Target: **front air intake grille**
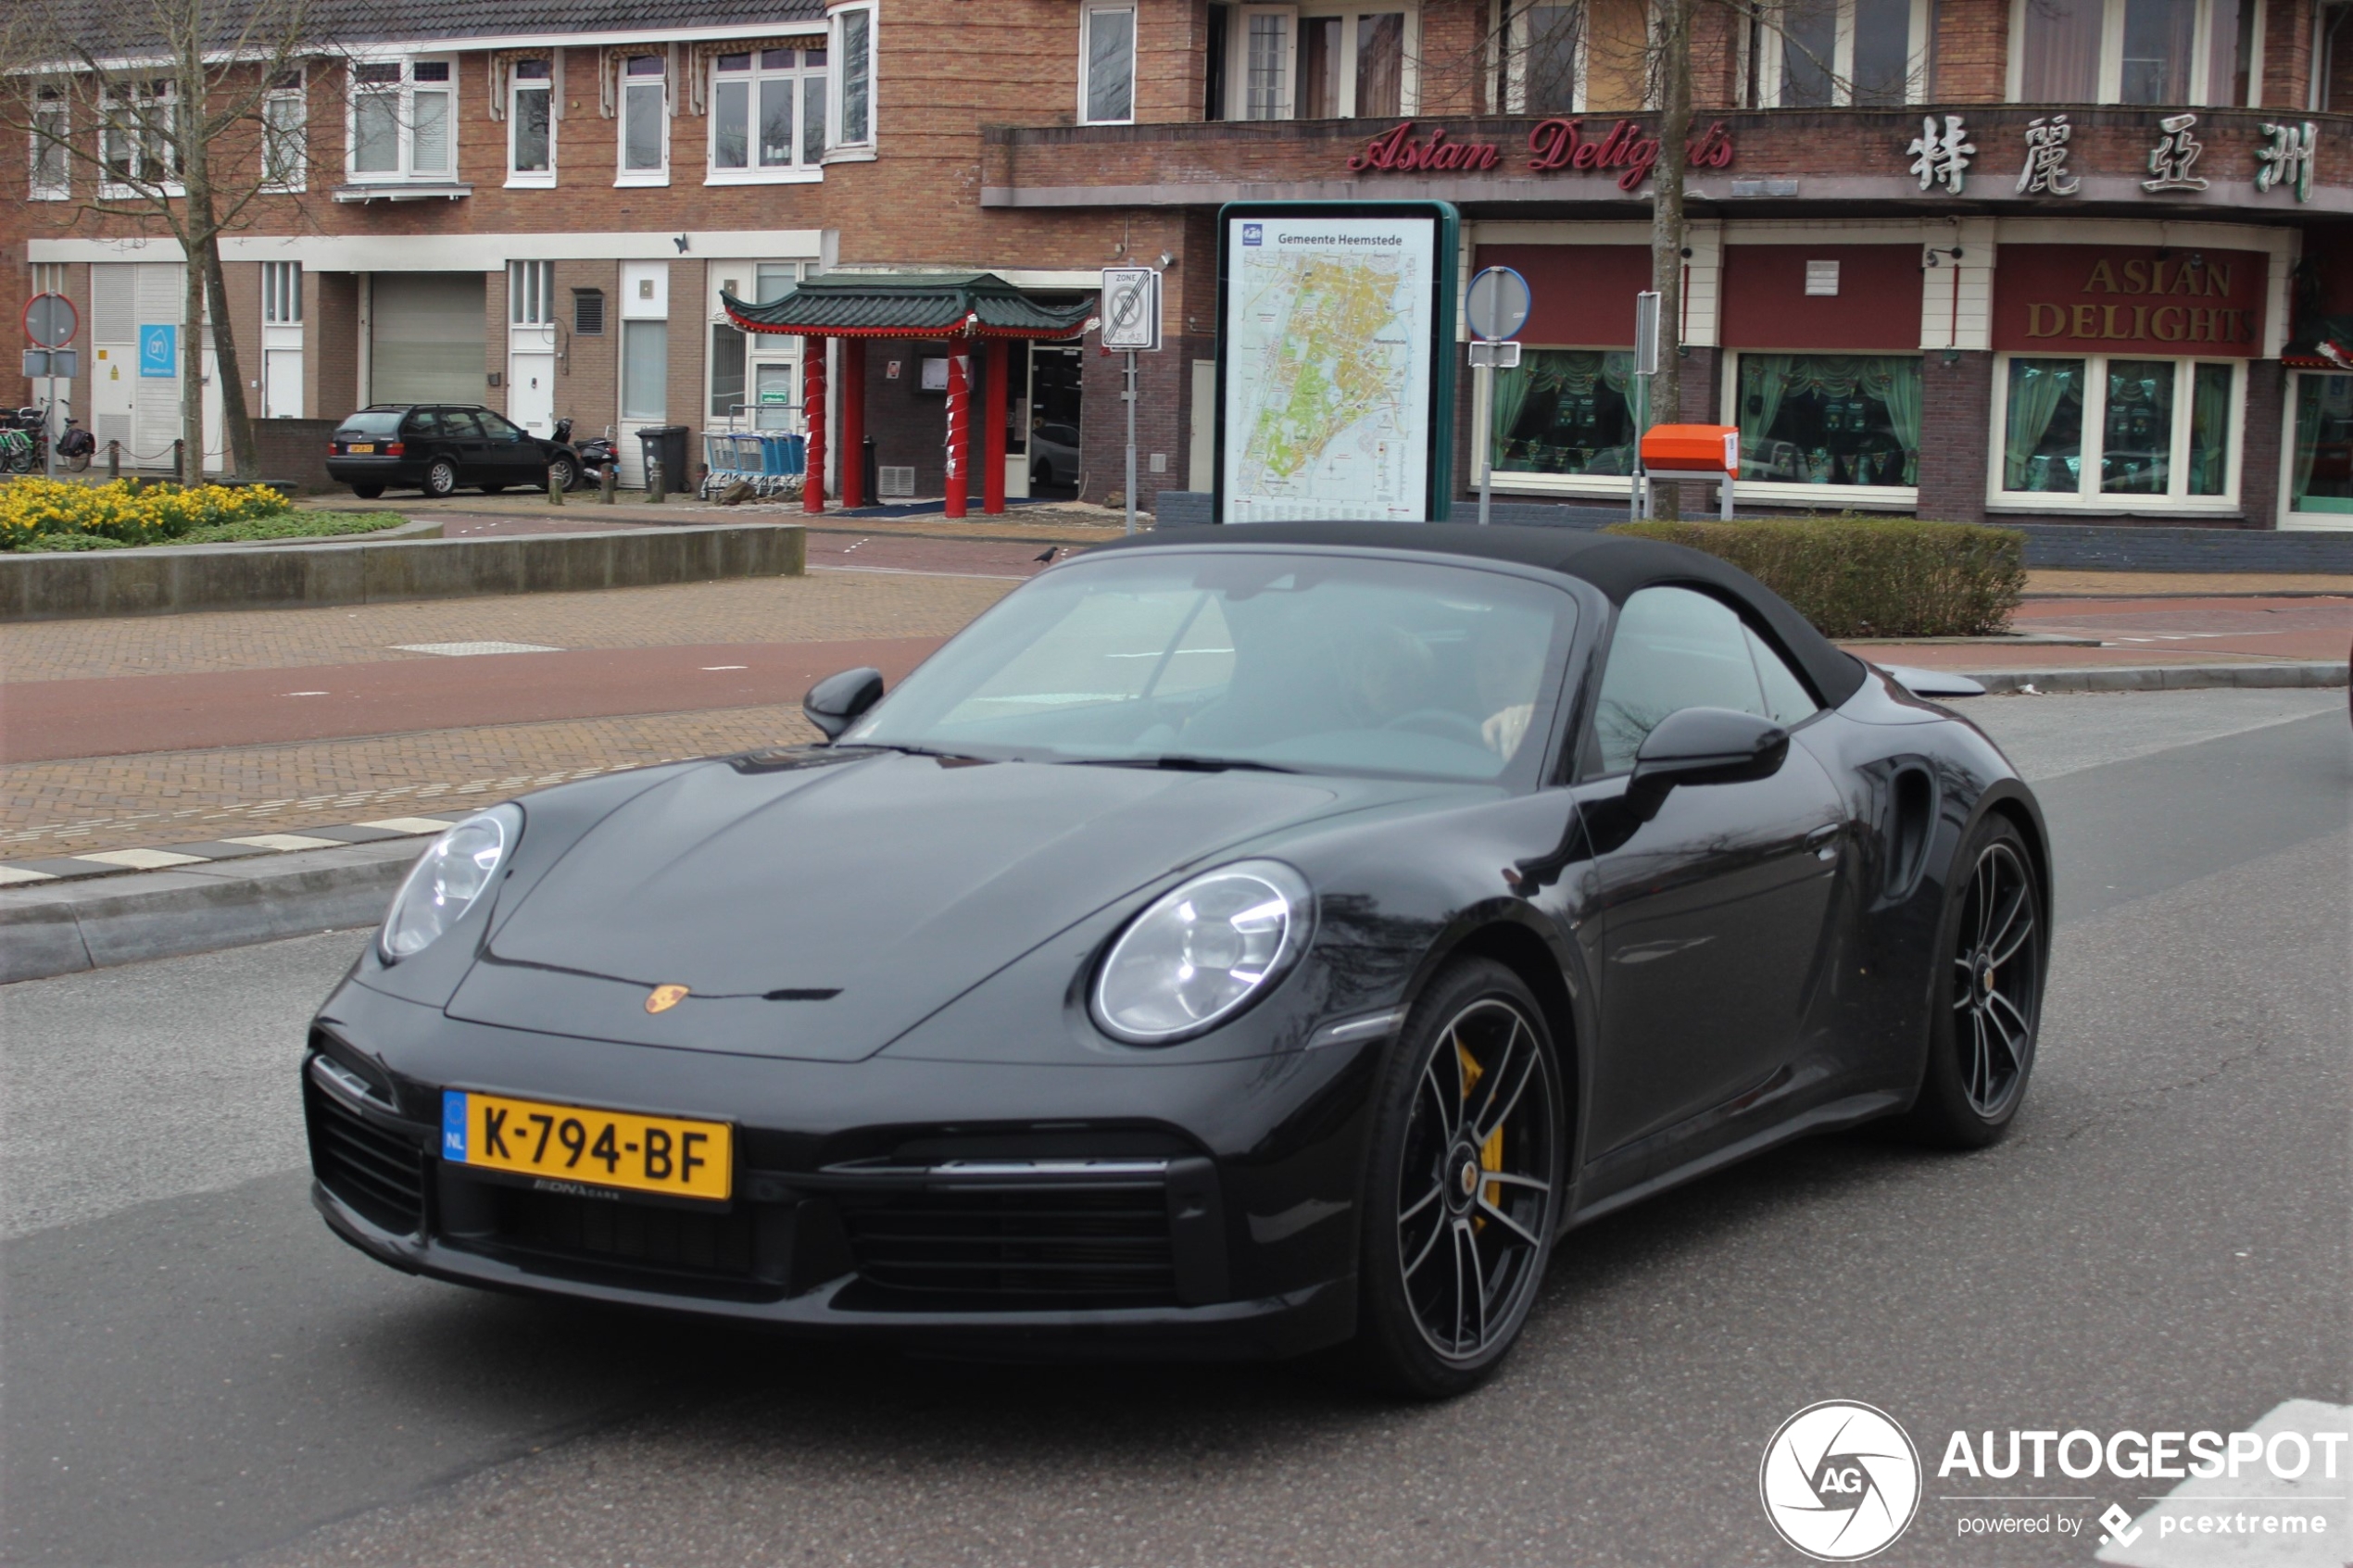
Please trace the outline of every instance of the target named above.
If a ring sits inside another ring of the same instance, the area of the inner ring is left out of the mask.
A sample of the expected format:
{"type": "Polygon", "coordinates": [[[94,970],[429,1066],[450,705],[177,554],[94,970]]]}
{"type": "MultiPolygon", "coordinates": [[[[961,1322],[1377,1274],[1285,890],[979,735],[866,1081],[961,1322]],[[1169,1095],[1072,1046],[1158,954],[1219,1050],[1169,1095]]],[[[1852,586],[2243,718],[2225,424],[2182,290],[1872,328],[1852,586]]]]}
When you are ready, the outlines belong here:
{"type": "Polygon", "coordinates": [[[1164,1182],[1157,1178],[1103,1185],[1043,1184],[1025,1188],[1012,1185],[843,1195],[839,1208],[859,1275],[888,1305],[918,1310],[1160,1306],[1176,1301],[1176,1273],[1164,1182]]]}
{"type": "Polygon", "coordinates": [[[603,1268],[700,1278],[713,1282],[750,1282],[755,1266],[755,1219],[745,1206],[723,1213],[484,1185],[479,1190],[493,1216],[490,1237],[498,1247],[560,1262],[582,1263],[603,1268]]]}
{"type": "Polygon", "coordinates": [[[314,1173],[330,1193],[377,1226],[395,1233],[412,1234],[420,1228],[423,1215],[423,1164],[421,1145],[401,1134],[366,1119],[305,1075],[306,1111],[314,1173]]]}

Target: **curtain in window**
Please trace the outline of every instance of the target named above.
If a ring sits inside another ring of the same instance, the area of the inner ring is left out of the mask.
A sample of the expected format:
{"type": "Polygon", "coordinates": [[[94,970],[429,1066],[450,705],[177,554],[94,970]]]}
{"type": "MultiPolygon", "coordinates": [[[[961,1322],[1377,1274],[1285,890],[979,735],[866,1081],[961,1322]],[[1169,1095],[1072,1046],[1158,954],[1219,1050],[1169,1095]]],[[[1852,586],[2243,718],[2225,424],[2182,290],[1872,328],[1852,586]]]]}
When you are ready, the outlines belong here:
{"type": "Polygon", "coordinates": [[[2022,64],[2023,101],[2031,103],[2085,103],[2096,98],[2104,8],[2103,0],[2026,0],[2022,64]]]}
{"type": "Polygon", "coordinates": [[[1891,423],[1904,452],[1903,484],[1916,485],[1921,431],[1921,364],[1915,358],[1878,361],[1880,370],[1869,389],[1881,400],[1889,412],[1891,423]]]}
{"type": "Polygon", "coordinates": [[[1524,361],[1521,366],[1491,371],[1492,417],[1490,425],[1491,440],[1490,465],[1499,470],[1504,465],[1505,450],[1512,439],[1535,379],[1535,366],[1524,361]]]}
{"type": "Polygon", "coordinates": [[[2332,381],[2345,381],[2353,385],[2353,380],[2304,374],[2299,376],[2296,433],[2296,447],[2293,459],[2290,510],[2307,509],[2307,498],[2310,495],[2322,422],[2323,391],[2332,381]]]}
{"type": "Polygon", "coordinates": [[[1296,118],[1307,119],[1338,119],[1340,112],[1341,17],[1310,17],[1301,19],[1296,62],[1297,83],[1293,98],[1296,118]]]}
{"type": "Polygon", "coordinates": [[[1777,419],[1781,402],[1789,391],[1794,356],[1764,354],[1741,356],[1741,395],[1739,420],[1743,458],[1759,455],[1777,419]]]}
{"type": "Polygon", "coordinates": [[[2005,490],[2030,490],[2030,466],[2060,408],[2069,401],[2081,404],[2083,360],[2022,360],[2011,361],[2005,463],[2005,490]]]}
{"type": "Polygon", "coordinates": [[[2190,446],[2189,494],[2220,496],[2226,489],[2230,439],[2229,421],[2233,372],[2229,365],[2200,364],[2195,370],[2190,446]]]}

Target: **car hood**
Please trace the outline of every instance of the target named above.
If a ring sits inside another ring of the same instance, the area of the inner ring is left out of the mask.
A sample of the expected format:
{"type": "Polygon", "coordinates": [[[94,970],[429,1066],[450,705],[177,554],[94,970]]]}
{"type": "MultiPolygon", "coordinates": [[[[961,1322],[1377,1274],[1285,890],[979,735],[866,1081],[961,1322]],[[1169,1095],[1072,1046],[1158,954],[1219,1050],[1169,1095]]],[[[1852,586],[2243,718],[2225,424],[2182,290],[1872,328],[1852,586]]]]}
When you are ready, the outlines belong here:
{"type": "Polygon", "coordinates": [[[1153,880],[1266,832],[1426,792],[1428,786],[1237,771],[1209,774],[1105,766],[990,763],[884,753],[771,771],[742,760],[695,767],[627,800],[582,836],[512,909],[499,909],[484,952],[448,1005],[451,1015],[482,1022],[648,1044],[830,1060],[861,1060],[1054,933],[1153,880]],[[654,985],[686,985],[687,997],[658,1014],[646,1008],[654,985]]]}

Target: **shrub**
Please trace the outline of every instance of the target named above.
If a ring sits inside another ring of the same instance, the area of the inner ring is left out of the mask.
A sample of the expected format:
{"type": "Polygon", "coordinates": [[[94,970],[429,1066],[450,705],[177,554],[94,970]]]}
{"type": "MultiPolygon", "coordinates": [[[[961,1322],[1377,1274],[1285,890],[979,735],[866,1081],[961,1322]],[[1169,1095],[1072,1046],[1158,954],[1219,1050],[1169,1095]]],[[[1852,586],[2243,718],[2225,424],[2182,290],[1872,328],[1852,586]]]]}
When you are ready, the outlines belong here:
{"type": "Polygon", "coordinates": [[[194,530],[271,516],[292,509],[287,497],[269,486],[181,485],[118,481],[95,485],[21,476],[0,484],[0,549],[15,550],[36,539],[80,537],[111,540],[125,545],[151,544],[176,538],[194,530]]]}
{"type": "Polygon", "coordinates": [[[2025,588],[2024,533],[2012,530],[1899,518],[1837,517],[1757,521],[1656,521],[1612,525],[1606,532],[1667,541],[1701,550],[1740,567],[1773,589],[1826,635],[1836,637],[1988,635],[2005,631],[2025,588]]]}

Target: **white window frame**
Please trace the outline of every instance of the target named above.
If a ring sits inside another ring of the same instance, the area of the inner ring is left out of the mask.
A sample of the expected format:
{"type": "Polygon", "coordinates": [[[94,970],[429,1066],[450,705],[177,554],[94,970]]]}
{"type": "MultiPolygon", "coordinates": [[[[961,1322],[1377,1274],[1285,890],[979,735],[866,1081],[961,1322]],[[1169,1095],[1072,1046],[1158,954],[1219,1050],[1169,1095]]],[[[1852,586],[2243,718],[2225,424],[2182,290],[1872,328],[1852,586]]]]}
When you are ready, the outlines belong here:
{"type": "MultiPolygon", "coordinates": [[[[1919,491],[1916,485],[1815,484],[1807,483],[1735,479],[1734,499],[1758,505],[1799,505],[1820,508],[1827,500],[1840,502],[1842,510],[1861,508],[1910,510],[1918,507],[1919,491]]],[[[1720,396],[1720,422],[1737,429],[1740,425],[1741,360],[1746,352],[1771,352],[1810,357],[1805,350],[1728,351],[1720,396]]],[[[1818,351],[1825,355],[1921,359],[1926,372],[1925,355],[1915,349],[1853,349],[1818,351]]],[[[1931,435],[1925,428],[1921,434],[1923,454],[1931,435]]]]}
{"type": "MultiPolygon", "coordinates": [[[[2095,514],[2233,515],[2239,511],[2246,454],[2246,412],[2249,361],[2242,358],[2180,356],[2148,352],[2085,353],[2057,347],[2030,352],[2003,352],[1996,354],[1986,484],[1987,510],[2009,513],[2087,512],[2095,514]],[[2009,491],[2004,485],[2011,361],[2020,359],[2079,360],[2086,365],[2082,422],[2085,436],[2076,493],[2009,491]],[[2169,494],[2161,495],[2105,493],[2100,488],[2100,445],[2104,435],[2108,363],[2113,360],[2164,360],[2176,365],[2174,419],[2169,458],[2169,494]],[[2233,368],[2226,483],[2221,495],[2190,495],[2186,491],[2196,366],[2220,363],[2233,368]]],[[[2291,428],[2284,444],[2293,445],[2291,428]]]]}
{"type": "Polygon", "coordinates": [[[552,188],[558,183],[559,65],[553,51],[544,59],[535,56],[515,59],[508,65],[506,92],[505,187],[534,190],[552,188]],[[519,108],[521,97],[526,93],[545,92],[548,101],[547,122],[547,168],[543,169],[521,169],[516,163],[516,138],[523,122],[519,108]],[[523,78],[518,69],[524,64],[546,64],[548,73],[545,78],[523,78]]]}
{"type": "Polygon", "coordinates": [[[458,183],[458,140],[462,120],[458,56],[439,55],[356,56],[351,62],[346,106],[346,180],[351,184],[458,183]],[[358,75],[362,67],[396,66],[400,74],[391,94],[396,100],[396,160],[395,169],[362,172],[358,167],[359,145],[358,117],[361,97],[384,94],[385,84],[360,82],[358,75]],[[447,66],[448,78],[424,83],[423,92],[447,97],[448,159],[446,169],[420,169],[415,165],[416,102],[420,91],[416,68],[428,65],[447,66]]]}
{"type": "Polygon", "coordinates": [[[551,326],[557,323],[557,312],[554,260],[510,260],[508,269],[508,307],[510,326],[551,326]]]}
{"type": "Polygon", "coordinates": [[[1076,123],[1114,125],[1137,123],[1139,9],[1134,0],[1086,0],[1080,8],[1076,123]],[[1093,56],[1092,35],[1096,18],[1104,15],[1126,15],[1128,24],[1128,44],[1126,62],[1129,112],[1125,117],[1096,119],[1089,114],[1093,56]]]}
{"type": "Polygon", "coordinates": [[[718,54],[708,60],[706,109],[708,121],[705,185],[783,184],[822,182],[824,149],[811,158],[805,134],[809,84],[813,78],[829,94],[833,85],[830,50],[813,51],[796,44],[777,46],[796,56],[791,67],[766,67],[759,61],[767,49],[754,43],[740,50],[730,47],[726,53],[751,55],[753,63],[746,69],[721,72],[718,54]],[[787,165],[763,166],[758,161],[759,104],[762,83],[781,79],[793,82],[793,158],[787,165]],[[746,168],[722,168],[718,163],[720,125],[719,89],[723,82],[748,83],[746,168]],[[824,52],[825,63],[809,65],[808,54],[824,52]]]}
{"type": "Polygon", "coordinates": [[[57,88],[43,89],[32,111],[32,126],[28,128],[29,200],[70,200],[72,186],[72,157],[70,144],[72,122],[72,101],[57,88]],[[55,180],[44,180],[44,153],[54,163],[55,180]],[[44,121],[54,119],[63,121],[62,125],[45,132],[36,128],[44,121]]]}
{"type": "Polygon", "coordinates": [[[265,326],[299,326],[303,320],[303,301],[304,282],[302,266],[298,261],[266,261],[261,263],[263,290],[262,300],[262,321],[265,326]]]}
{"type": "MultiPolygon", "coordinates": [[[[2095,102],[2103,105],[2121,105],[2124,31],[2127,0],[2103,0],[2100,55],[2095,102]]],[[[2190,47],[2190,91],[2185,102],[2190,107],[2213,105],[2211,76],[2214,12],[2211,0],[2198,0],[2190,47]]],[[[2023,101],[2027,13],[2034,0],[2012,0],[2006,96],[2012,105],[2023,101]]],[[[2263,0],[2242,0],[2242,4],[2258,6],[2252,37],[2254,57],[2249,63],[2250,98],[2259,99],[2264,50],[2263,34],[2266,19],[2259,8],[2263,0]]]]}
{"type": "Polygon", "coordinates": [[[826,134],[825,162],[868,160],[875,157],[878,143],[879,94],[879,6],[876,0],[855,0],[828,9],[826,134]],[[864,18],[865,40],[862,63],[865,83],[865,124],[862,137],[851,139],[844,132],[845,82],[851,68],[850,52],[845,45],[849,19],[854,15],[864,18]]]}
{"type": "MultiPolygon", "coordinates": [[[[1906,41],[1906,73],[1903,103],[1925,102],[1933,29],[1931,0],[1910,0],[1906,41]]],[[[1835,44],[1831,69],[1831,107],[1853,107],[1857,0],[1836,0],[1835,44]]],[[[1781,30],[1769,26],[1759,29],[1756,84],[1759,108],[1781,108],[1786,43],[1781,30]]]]}
{"type": "Polygon", "coordinates": [[[176,139],[180,107],[175,83],[160,81],[148,83],[145,89],[133,87],[133,101],[168,106],[170,134],[164,144],[165,157],[171,166],[161,180],[149,180],[146,166],[146,137],[137,122],[127,123],[120,132],[132,138],[131,171],[128,180],[117,179],[107,157],[107,141],[116,132],[110,128],[110,113],[120,101],[110,94],[101,97],[99,107],[100,198],[117,200],[157,194],[172,197],[184,195],[184,187],[178,177],[176,139]]]}
{"type": "Polygon", "coordinates": [[[2281,423],[2282,437],[2277,495],[2277,526],[2284,530],[2353,532],[2353,512],[2331,512],[2298,510],[2294,506],[2293,484],[2296,438],[2297,408],[2303,384],[2308,378],[2322,379],[2343,376],[2344,371],[2297,369],[2288,375],[2281,423]]]}
{"type": "Polygon", "coordinates": [[[623,51],[616,65],[614,80],[616,187],[657,187],[671,184],[673,59],[670,51],[650,49],[644,52],[623,51]],[[657,119],[661,134],[660,167],[655,169],[633,169],[628,167],[628,119],[632,94],[650,88],[661,95],[657,119]],[[660,74],[631,75],[630,66],[639,58],[652,58],[662,62],[660,74]]]}
{"type": "Polygon", "coordinates": [[[290,74],[294,80],[267,90],[260,107],[265,169],[273,157],[272,149],[292,144],[291,168],[266,181],[263,188],[271,192],[290,194],[305,192],[309,161],[308,114],[308,102],[307,75],[299,69],[290,74]],[[291,125],[278,126],[274,116],[291,107],[291,125]]]}

